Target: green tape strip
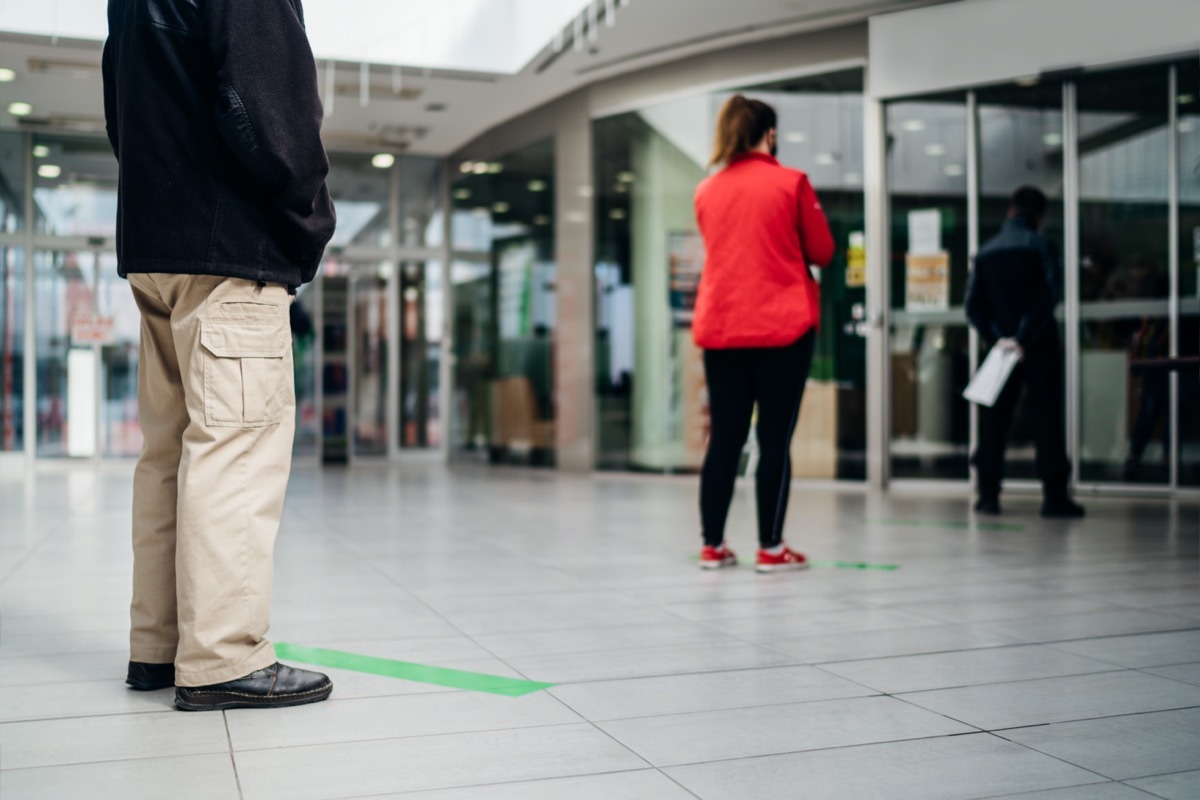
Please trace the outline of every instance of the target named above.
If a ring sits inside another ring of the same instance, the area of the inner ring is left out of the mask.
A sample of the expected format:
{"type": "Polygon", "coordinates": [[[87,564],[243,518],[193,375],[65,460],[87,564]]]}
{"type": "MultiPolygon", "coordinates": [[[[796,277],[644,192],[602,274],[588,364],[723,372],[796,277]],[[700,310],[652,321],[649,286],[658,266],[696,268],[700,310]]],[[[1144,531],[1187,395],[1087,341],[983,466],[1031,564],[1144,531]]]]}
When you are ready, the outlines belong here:
{"type": "Polygon", "coordinates": [[[1004,523],[972,522],[948,520],[931,520],[865,519],[865,523],[875,525],[910,527],[942,528],[985,531],[1024,532],[1024,526],[1004,523]]]}
{"type": "Polygon", "coordinates": [[[411,681],[512,697],[517,697],[549,688],[556,684],[530,681],[480,673],[457,670],[285,643],[275,643],[274,648],[278,658],[297,661],[307,664],[354,671],[411,681]]]}
{"type": "Polygon", "coordinates": [[[874,564],[858,562],[840,561],[810,561],[811,566],[817,568],[851,569],[864,570],[894,571],[899,569],[901,565],[895,564],[874,564]]]}

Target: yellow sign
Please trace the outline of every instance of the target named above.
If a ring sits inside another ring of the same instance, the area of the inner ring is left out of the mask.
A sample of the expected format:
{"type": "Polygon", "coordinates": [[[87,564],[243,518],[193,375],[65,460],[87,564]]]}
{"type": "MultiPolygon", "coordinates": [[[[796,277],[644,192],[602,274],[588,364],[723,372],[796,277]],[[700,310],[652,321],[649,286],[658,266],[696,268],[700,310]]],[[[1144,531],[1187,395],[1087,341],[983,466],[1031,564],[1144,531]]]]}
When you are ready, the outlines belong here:
{"type": "Polygon", "coordinates": [[[847,254],[846,281],[847,288],[861,288],[866,286],[866,262],[865,237],[862,232],[855,232],[850,234],[850,242],[847,254]]]}

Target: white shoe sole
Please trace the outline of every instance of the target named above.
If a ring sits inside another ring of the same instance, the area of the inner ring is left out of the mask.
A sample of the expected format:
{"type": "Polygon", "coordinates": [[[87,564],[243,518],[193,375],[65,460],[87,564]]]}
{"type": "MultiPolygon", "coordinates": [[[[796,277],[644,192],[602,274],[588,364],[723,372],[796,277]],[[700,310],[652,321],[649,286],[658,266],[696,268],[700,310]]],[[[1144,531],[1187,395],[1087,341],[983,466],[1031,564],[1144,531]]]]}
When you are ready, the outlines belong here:
{"type": "Polygon", "coordinates": [[[807,569],[811,566],[807,563],[800,564],[790,563],[789,564],[769,565],[756,564],[756,571],[760,573],[768,573],[788,571],[797,571],[807,569]]]}
{"type": "Polygon", "coordinates": [[[727,559],[720,561],[701,561],[699,565],[701,570],[715,570],[727,567],[736,566],[737,562],[736,559],[727,559]]]}

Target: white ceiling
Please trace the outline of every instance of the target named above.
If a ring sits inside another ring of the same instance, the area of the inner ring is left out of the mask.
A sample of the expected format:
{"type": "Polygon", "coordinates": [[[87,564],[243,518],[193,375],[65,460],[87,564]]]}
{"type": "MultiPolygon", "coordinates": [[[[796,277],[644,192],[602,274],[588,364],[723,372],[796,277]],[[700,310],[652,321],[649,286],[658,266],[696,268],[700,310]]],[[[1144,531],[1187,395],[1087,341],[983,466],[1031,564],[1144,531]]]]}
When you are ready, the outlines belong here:
{"type": "MultiPolygon", "coordinates": [[[[612,26],[603,17],[608,0],[592,0],[599,12],[595,32],[585,31],[577,51],[571,22],[561,29],[551,11],[580,6],[576,0],[506,0],[514,16],[497,30],[487,30],[489,17],[474,18],[464,29],[487,39],[511,38],[514,27],[522,28],[526,50],[533,54],[516,74],[474,70],[425,69],[418,51],[402,68],[379,63],[369,68],[369,91],[363,105],[361,64],[339,59],[334,72],[336,91],[330,104],[326,63],[318,64],[328,112],[324,130],[330,149],[361,150],[383,149],[433,155],[449,155],[489,128],[589,83],[705,51],[786,35],[790,31],[863,19],[873,13],[913,5],[913,0],[701,0],[630,0],[623,6],[616,0],[612,26]],[[555,31],[564,30],[561,52],[557,52],[555,31]],[[542,12],[536,25],[526,15],[542,12]],[[528,44],[544,35],[540,48],[528,44]]],[[[18,120],[6,112],[8,103],[19,99],[33,104],[35,111],[25,126],[103,133],[103,117],[99,66],[100,42],[13,35],[6,23],[16,8],[45,6],[44,2],[0,0],[0,65],[17,71],[16,81],[0,85],[0,129],[18,128],[18,120]]],[[[369,18],[343,12],[358,0],[306,0],[309,34],[316,43],[334,23],[324,21],[325,8],[343,8],[340,19],[354,21],[345,31],[385,31],[369,18]]],[[[420,1],[421,6],[448,7],[459,0],[420,1]]],[[[98,7],[99,0],[60,0],[98,7]]],[[[500,0],[460,0],[464,3],[492,3],[500,0]]]]}

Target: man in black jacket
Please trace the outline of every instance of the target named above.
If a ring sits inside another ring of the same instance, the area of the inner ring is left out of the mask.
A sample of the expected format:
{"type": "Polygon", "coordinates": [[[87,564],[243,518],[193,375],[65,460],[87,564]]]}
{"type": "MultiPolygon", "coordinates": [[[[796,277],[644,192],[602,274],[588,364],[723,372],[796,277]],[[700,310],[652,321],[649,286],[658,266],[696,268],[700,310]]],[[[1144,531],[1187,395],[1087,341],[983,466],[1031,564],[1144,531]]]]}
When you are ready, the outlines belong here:
{"type": "Polygon", "coordinates": [[[333,688],[327,676],[279,664],[265,635],[268,628],[273,552],[290,466],[295,406],[288,309],[295,288],[313,278],[336,221],[325,181],[329,163],[320,138],[322,111],[300,0],[108,0],[109,37],[103,53],[104,97],[108,136],[120,164],[117,241],[120,274],[128,278],[143,319],[139,363],[139,418],[146,442],[134,476],[134,572],[128,685],[144,691],[176,686],[176,705],[185,710],[288,706],[324,700],[333,688]]]}
{"type": "Polygon", "coordinates": [[[1082,517],[1085,510],[1071,499],[1067,490],[1070,468],[1065,445],[1062,357],[1054,312],[1061,296],[1062,270],[1056,251],[1039,232],[1047,202],[1043,192],[1033,187],[1022,187],[1013,194],[1009,215],[1001,231],[979,249],[968,285],[966,303],[967,316],[987,345],[1015,350],[1021,359],[992,408],[980,407],[979,444],[974,460],[980,489],[976,510],[987,514],[1000,514],[999,500],[1009,426],[1023,384],[1028,389],[1028,401],[1035,420],[1037,467],[1045,495],[1041,513],[1047,517],[1082,517]]]}

